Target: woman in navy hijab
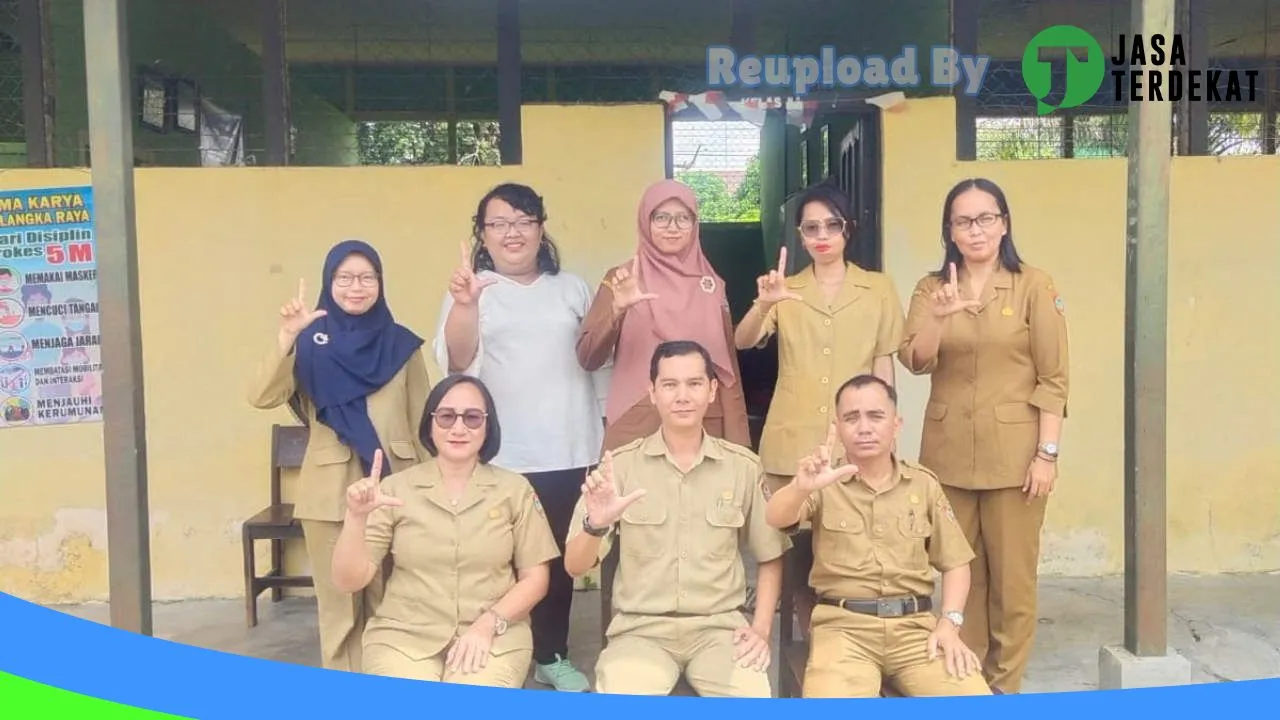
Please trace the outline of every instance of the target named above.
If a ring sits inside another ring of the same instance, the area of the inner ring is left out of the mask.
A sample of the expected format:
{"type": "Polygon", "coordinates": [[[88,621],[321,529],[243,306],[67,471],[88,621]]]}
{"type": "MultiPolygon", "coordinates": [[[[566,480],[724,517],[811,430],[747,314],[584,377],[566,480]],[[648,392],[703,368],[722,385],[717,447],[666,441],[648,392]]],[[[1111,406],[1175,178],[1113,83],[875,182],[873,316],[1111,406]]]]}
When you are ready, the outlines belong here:
{"type": "Polygon", "coordinates": [[[281,307],[277,340],[261,367],[250,395],[250,404],[261,409],[275,408],[293,400],[311,431],[301,469],[294,516],[301,520],[315,584],[323,665],[327,668],[360,673],[362,632],[366,621],[383,595],[381,576],[359,594],[340,593],[332,584],[330,574],[332,551],[344,521],[346,488],[369,474],[375,451],[382,449],[384,475],[406,469],[429,457],[417,434],[431,386],[421,338],[394,320],[386,300],[382,263],[376,251],[363,241],[349,240],[332,247],[324,263],[320,299],[314,310],[307,310],[305,282],[299,281],[298,296],[281,307]]]}

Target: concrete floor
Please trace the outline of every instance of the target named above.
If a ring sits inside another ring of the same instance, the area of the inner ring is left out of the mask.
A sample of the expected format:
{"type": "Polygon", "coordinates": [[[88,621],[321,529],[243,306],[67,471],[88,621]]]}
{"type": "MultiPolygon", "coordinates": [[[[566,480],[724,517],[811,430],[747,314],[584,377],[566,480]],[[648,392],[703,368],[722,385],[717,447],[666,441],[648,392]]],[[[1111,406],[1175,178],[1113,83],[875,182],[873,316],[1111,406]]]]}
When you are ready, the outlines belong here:
{"type": "MultiPolygon", "coordinates": [[[[1194,683],[1280,678],[1280,573],[1269,574],[1180,577],[1170,578],[1170,644],[1192,662],[1194,683]]],[[[1044,579],[1041,584],[1040,617],[1036,647],[1023,689],[1028,693],[1086,690],[1097,688],[1098,651],[1102,645],[1121,643],[1123,636],[1123,579],[1116,577],[1096,579],[1044,579]]],[[[265,593],[259,601],[260,619],[257,629],[245,627],[242,599],[204,600],[157,604],[154,611],[155,635],[166,639],[227,652],[306,665],[318,665],[318,643],[313,599],[295,598],[273,605],[265,593]]],[[[589,676],[599,649],[599,592],[576,592],[570,655],[589,676]]],[[[98,622],[108,622],[107,605],[56,606],[61,611],[98,622]]],[[[530,680],[527,687],[540,688],[530,680]]]]}

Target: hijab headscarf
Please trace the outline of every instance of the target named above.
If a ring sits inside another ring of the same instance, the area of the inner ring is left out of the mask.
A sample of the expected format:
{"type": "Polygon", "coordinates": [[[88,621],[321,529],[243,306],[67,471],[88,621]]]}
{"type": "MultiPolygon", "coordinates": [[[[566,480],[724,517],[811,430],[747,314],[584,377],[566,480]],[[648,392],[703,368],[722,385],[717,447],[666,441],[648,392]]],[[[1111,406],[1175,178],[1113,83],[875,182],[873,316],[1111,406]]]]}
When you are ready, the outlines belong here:
{"type": "Polygon", "coordinates": [[[689,186],[674,180],[664,180],[650,186],[643,195],[638,210],[638,244],[635,267],[639,286],[643,292],[655,294],[657,298],[640,302],[628,309],[623,322],[615,354],[611,385],[606,404],[606,420],[611,424],[647,394],[652,353],[659,343],[674,340],[692,340],[703,346],[711,356],[720,384],[732,386],[737,380],[726,337],[723,316],[727,303],[724,283],[704,254],[700,245],[697,198],[689,186]],[[691,243],[679,253],[670,255],[659,250],[651,234],[651,217],[659,206],[671,199],[680,200],[694,215],[691,243]]]}
{"type": "MultiPolygon", "coordinates": [[[[424,340],[395,321],[387,304],[382,263],[375,249],[363,241],[349,240],[333,246],[325,260],[318,308],[328,313],[317,319],[299,334],[296,347],[295,378],[298,386],[315,404],[318,421],[334,430],[340,440],[358,455],[366,474],[371,470],[374,452],[382,446],[367,412],[367,397],[387,384],[423,344],[424,340]],[[359,315],[348,314],[332,298],[332,285],[338,266],[352,253],[368,258],[379,278],[379,298],[368,311],[359,315]]],[[[390,463],[383,463],[382,472],[384,476],[390,472],[390,463]]]]}

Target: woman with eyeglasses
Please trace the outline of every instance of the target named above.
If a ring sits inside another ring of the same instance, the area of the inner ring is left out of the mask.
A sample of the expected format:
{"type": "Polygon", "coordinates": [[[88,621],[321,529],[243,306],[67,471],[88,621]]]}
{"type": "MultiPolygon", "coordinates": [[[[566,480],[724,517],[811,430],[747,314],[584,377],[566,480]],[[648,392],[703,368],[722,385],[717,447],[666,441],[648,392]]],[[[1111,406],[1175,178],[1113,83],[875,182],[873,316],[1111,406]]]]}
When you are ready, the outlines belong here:
{"type": "MultiPolygon", "coordinates": [[[[734,339],[738,348],[763,347],[774,333],[778,338],[778,377],[761,436],[760,455],[765,472],[766,492],[770,495],[790,482],[800,459],[824,442],[835,416],[834,392],[846,379],[862,374],[873,374],[893,386],[895,379],[893,357],[901,340],[904,319],[901,302],[892,280],[884,273],[865,270],[849,260],[856,223],[851,215],[848,197],[836,186],[826,182],[807,189],[798,200],[795,220],[811,265],[786,277],[786,247],[781,249],[777,268],[758,278],[758,296],[737,327],[734,339]]],[[[795,551],[802,560],[794,565],[802,569],[813,561],[807,535],[796,536],[795,551]]],[[[806,633],[812,602],[807,593],[796,599],[802,634],[806,633]]],[[[794,578],[797,587],[808,587],[807,578],[794,578]]]]}
{"type": "MultiPolygon", "coordinates": [[[[493,464],[525,475],[537,493],[562,551],[583,478],[599,457],[603,434],[601,418],[607,371],[591,374],[579,365],[575,351],[577,333],[591,300],[591,289],[581,277],[562,270],[557,249],[545,227],[547,216],[544,200],[529,186],[507,183],[494,188],[480,199],[473,221],[473,245],[463,245],[461,262],[450,281],[434,343],[437,364],[448,372],[477,376],[490,388],[504,418],[505,437],[493,464]]],[[[560,563],[554,563],[547,597],[533,610],[535,681],[562,691],[586,692],[589,680],[569,660],[568,641],[573,582],[560,563]]]]}
{"type": "Polygon", "coordinates": [[[250,392],[250,404],[259,409],[273,409],[295,399],[309,427],[308,445],[301,466],[294,517],[300,519],[315,581],[323,667],[359,673],[361,666],[361,636],[368,613],[381,598],[382,578],[376,573],[359,593],[337,589],[329,578],[332,550],[342,528],[346,488],[372,472],[375,456],[385,455],[378,472],[395,472],[413,466],[428,456],[416,433],[431,386],[421,338],[395,321],[386,301],[383,269],[379,254],[367,243],[351,240],[334,245],[324,262],[320,299],[314,310],[308,310],[305,283],[300,280],[297,297],[281,306],[276,342],[260,367],[250,392]]]}
{"type": "Polygon", "coordinates": [[[1023,263],[1013,241],[1010,209],[1002,189],[987,179],[969,179],[956,184],[944,201],[941,230],[944,258],[940,268],[921,279],[913,292],[899,358],[910,373],[930,375],[931,391],[924,417],[920,461],[939,476],[955,514],[976,554],[961,638],[983,661],[985,677],[996,693],[1016,693],[1020,689],[1037,622],[1037,577],[1041,532],[1048,498],[1056,481],[1059,444],[1068,398],[1068,341],[1063,302],[1049,273],[1023,263]]]}
{"type": "Polygon", "coordinates": [[[664,180],[650,186],[643,195],[638,212],[638,250],[633,258],[607,272],[582,325],[577,344],[578,359],[584,369],[595,370],[613,362],[606,407],[605,449],[612,450],[657,431],[661,421],[649,396],[650,358],[659,343],[672,340],[696,340],[710,352],[719,384],[703,423],[707,433],[748,448],[751,443],[737,355],[733,346],[733,326],[723,282],[703,253],[699,239],[697,198],[689,187],[675,180],[664,180]]]}
{"type": "Polygon", "coordinates": [[[387,556],[393,560],[384,598],[368,622],[364,636],[364,673],[417,680],[513,688],[523,687],[534,651],[529,613],[548,591],[549,563],[561,556],[534,488],[523,476],[492,464],[504,440],[492,396],[481,380],[457,373],[441,381],[429,395],[418,434],[431,458],[379,481],[378,468],[347,490],[345,519],[332,556],[332,575],[335,585],[353,594],[368,586],[387,556]]]}

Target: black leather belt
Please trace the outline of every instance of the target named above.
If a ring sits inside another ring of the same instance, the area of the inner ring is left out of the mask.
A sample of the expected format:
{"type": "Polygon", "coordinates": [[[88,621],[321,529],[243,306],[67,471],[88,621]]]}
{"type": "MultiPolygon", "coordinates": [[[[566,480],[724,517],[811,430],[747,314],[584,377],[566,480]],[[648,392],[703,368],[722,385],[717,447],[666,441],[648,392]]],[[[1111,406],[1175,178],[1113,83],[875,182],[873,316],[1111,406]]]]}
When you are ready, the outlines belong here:
{"type": "Polygon", "coordinates": [[[923,612],[929,612],[932,608],[932,598],[927,596],[904,596],[906,597],[883,598],[874,600],[858,599],[843,599],[819,598],[818,603],[838,607],[850,612],[874,616],[882,618],[891,618],[902,617],[923,612]]]}

